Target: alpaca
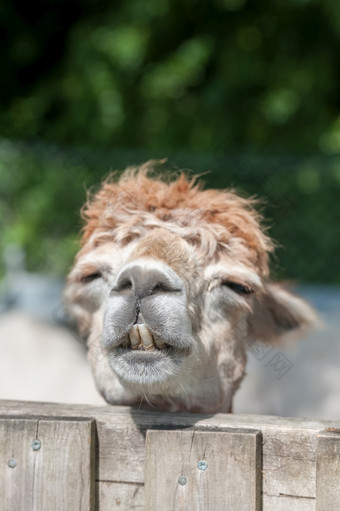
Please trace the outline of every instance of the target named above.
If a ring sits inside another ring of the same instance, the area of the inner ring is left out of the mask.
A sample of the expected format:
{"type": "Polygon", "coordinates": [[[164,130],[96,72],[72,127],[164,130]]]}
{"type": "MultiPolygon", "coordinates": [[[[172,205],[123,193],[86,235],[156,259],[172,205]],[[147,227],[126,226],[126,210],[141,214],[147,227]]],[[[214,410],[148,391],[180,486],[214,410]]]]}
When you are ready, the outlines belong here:
{"type": "Polygon", "coordinates": [[[153,161],[139,167],[127,169],[118,180],[114,174],[103,183],[101,189],[87,201],[83,210],[84,225],[80,249],[68,278],[65,293],[66,303],[88,345],[88,355],[98,390],[108,403],[134,406],[151,407],[159,410],[211,413],[231,411],[233,396],[245,374],[248,347],[256,341],[273,342],[291,332],[301,332],[316,321],[314,310],[304,301],[279,285],[270,282],[268,259],[275,246],[261,225],[262,219],[255,207],[257,201],[240,197],[232,190],[204,190],[198,180],[182,173],[174,180],[152,176],[153,161]]]}

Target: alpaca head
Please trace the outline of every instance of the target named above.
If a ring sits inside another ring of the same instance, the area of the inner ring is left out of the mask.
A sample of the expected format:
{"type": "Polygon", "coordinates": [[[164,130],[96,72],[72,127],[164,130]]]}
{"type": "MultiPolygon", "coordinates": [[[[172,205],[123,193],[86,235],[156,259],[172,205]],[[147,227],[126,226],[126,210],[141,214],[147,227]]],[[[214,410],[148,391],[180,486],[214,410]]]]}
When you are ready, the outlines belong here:
{"type": "Polygon", "coordinates": [[[89,199],[84,209],[85,224],[81,249],[68,279],[65,298],[82,334],[88,339],[89,357],[97,387],[107,401],[113,404],[149,404],[163,410],[204,412],[229,411],[233,395],[245,373],[247,348],[255,341],[274,342],[283,335],[300,330],[314,322],[314,312],[304,301],[268,280],[268,255],[273,249],[272,243],[260,225],[260,219],[254,208],[253,201],[241,198],[231,191],[202,190],[195,180],[182,175],[174,182],[148,177],[151,163],[140,168],[127,170],[118,181],[108,180],[94,197],[89,199]]]}

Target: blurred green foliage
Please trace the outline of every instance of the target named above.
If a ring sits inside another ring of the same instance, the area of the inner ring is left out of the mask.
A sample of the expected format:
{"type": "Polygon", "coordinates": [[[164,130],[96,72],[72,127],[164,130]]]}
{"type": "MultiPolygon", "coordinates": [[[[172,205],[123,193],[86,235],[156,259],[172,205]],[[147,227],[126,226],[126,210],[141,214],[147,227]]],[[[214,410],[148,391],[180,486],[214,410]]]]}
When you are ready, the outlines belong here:
{"type": "MultiPolygon", "coordinates": [[[[295,279],[300,282],[340,283],[340,273],[335,270],[340,248],[339,226],[340,222],[340,157],[311,157],[307,158],[263,157],[247,154],[235,156],[219,154],[178,152],[172,154],[168,168],[194,169],[195,173],[204,173],[202,179],[208,186],[235,187],[243,196],[256,195],[264,200],[262,208],[270,233],[279,244],[272,266],[274,278],[295,279]]],[[[81,225],[79,211],[86,197],[86,189],[96,189],[102,179],[110,170],[123,169],[128,165],[141,163],[151,157],[161,157],[165,154],[155,151],[95,150],[84,147],[77,149],[63,149],[59,146],[1,141],[0,146],[0,180],[2,184],[0,196],[0,243],[4,245],[15,243],[25,247],[28,257],[28,268],[63,274],[69,269],[78,246],[77,242],[81,225]]]]}
{"type": "Polygon", "coordinates": [[[0,90],[0,248],[15,242],[26,248],[29,268],[62,274],[67,270],[77,249],[79,209],[85,198],[87,188],[99,183],[112,167],[122,169],[127,165],[166,156],[179,167],[188,167],[199,173],[212,169],[204,178],[209,186],[235,186],[248,196],[254,194],[265,199],[264,213],[270,219],[271,233],[280,245],[273,263],[277,277],[314,282],[340,282],[340,274],[334,270],[336,255],[340,253],[339,219],[340,161],[340,4],[331,0],[203,0],[128,0],[95,2],[91,0],[40,0],[34,4],[3,0],[0,10],[0,23],[3,33],[2,76],[0,90]]]}
{"type": "Polygon", "coordinates": [[[177,150],[231,151],[240,146],[249,150],[321,151],[327,154],[340,152],[339,80],[340,74],[340,3],[329,0],[202,0],[134,0],[94,2],[90,0],[52,0],[26,4],[17,0],[3,0],[0,18],[6,38],[2,68],[0,132],[7,138],[42,138],[53,143],[70,144],[91,144],[98,147],[140,147],[148,149],[177,150]]]}

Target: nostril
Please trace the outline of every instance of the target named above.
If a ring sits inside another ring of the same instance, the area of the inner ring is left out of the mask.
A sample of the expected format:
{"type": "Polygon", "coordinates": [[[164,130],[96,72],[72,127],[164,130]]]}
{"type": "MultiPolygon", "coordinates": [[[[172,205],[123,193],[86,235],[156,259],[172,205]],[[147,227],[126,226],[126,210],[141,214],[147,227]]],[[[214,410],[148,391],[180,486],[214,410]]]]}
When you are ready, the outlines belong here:
{"type": "Polygon", "coordinates": [[[120,292],[129,291],[133,289],[133,285],[131,280],[127,278],[119,282],[113,287],[112,291],[116,292],[120,292]]]}

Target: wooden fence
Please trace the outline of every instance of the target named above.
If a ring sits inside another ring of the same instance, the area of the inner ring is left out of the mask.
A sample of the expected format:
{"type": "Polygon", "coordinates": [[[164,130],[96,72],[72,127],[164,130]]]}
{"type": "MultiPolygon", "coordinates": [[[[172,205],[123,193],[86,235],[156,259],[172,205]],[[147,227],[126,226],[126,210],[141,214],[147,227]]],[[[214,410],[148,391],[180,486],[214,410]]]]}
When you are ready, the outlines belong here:
{"type": "Polygon", "coordinates": [[[0,511],[125,511],[129,510],[160,511],[340,511],[340,423],[263,416],[218,414],[214,416],[149,412],[122,407],[51,404],[7,401],[0,401],[0,511]]]}

